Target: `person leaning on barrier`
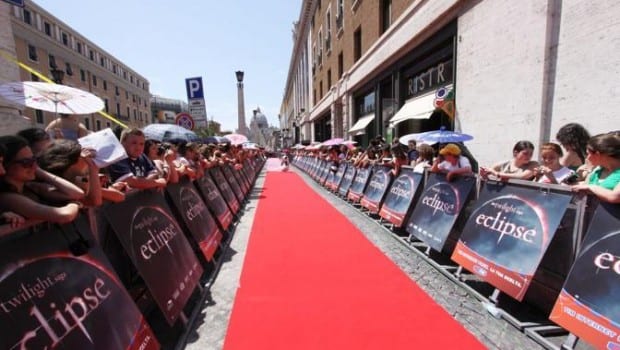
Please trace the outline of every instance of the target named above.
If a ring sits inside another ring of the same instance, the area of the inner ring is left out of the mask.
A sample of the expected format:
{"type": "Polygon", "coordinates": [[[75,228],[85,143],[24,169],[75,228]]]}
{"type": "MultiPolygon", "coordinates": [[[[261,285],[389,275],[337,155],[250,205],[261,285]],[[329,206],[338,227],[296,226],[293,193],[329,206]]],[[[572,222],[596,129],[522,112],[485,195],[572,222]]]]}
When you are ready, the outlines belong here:
{"type": "Polygon", "coordinates": [[[156,140],[149,139],[145,141],[145,152],[144,152],[151,161],[157,171],[160,178],[166,179],[167,183],[178,183],[178,175],[174,161],[176,158],[176,154],[169,143],[162,143],[156,140]]]}
{"type": "Polygon", "coordinates": [[[164,188],[168,182],[164,179],[160,178],[152,163],[144,153],[144,149],[145,137],[143,132],[138,129],[129,128],[122,131],[120,141],[129,157],[112,164],[108,168],[112,182],[126,182],[131,188],[140,189],[164,188]]]}
{"type": "Polygon", "coordinates": [[[537,168],[539,164],[535,161],[531,161],[534,150],[534,146],[531,142],[524,140],[516,142],[513,148],[513,158],[510,160],[496,164],[489,168],[487,167],[480,167],[479,172],[484,179],[488,179],[490,175],[494,179],[499,180],[516,179],[527,180],[531,180],[535,177],[537,168]]]}
{"type": "Polygon", "coordinates": [[[43,169],[57,176],[64,178],[77,186],[84,191],[85,197],[80,201],[87,206],[100,206],[102,203],[101,187],[98,174],[99,170],[93,159],[97,153],[93,149],[83,148],[75,141],[63,139],[55,140],[48,148],[43,151],[38,159],[38,165],[43,169]]]}
{"type": "Polygon", "coordinates": [[[571,187],[573,191],[590,193],[596,196],[602,201],[613,203],[620,203],[620,131],[616,131],[608,133],[596,135],[589,140],[586,151],[587,155],[587,159],[595,168],[588,176],[585,181],[571,187]]]}
{"type": "Polygon", "coordinates": [[[559,162],[573,171],[577,171],[579,167],[586,163],[586,150],[588,141],[591,137],[588,131],[581,125],[577,123],[570,123],[561,127],[556,134],[556,138],[565,151],[559,162]]]}
{"type": "Polygon", "coordinates": [[[576,182],[577,178],[575,172],[559,162],[563,154],[562,149],[557,143],[546,143],[541,146],[540,155],[540,166],[536,168],[536,176],[535,180],[539,183],[554,184],[562,184],[566,185],[570,183],[576,182]]]}
{"type": "Polygon", "coordinates": [[[84,198],[84,193],[81,189],[65,179],[45,171],[37,166],[37,161],[26,140],[18,136],[1,136],[0,143],[6,150],[3,161],[3,166],[6,171],[5,175],[0,178],[0,211],[10,211],[28,219],[36,219],[59,223],[65,223],[74,220],[78,213],[81,205],[76,202],[84,198]],[[44,204],[40,201],[60,202],[69,203],[52,206],[44,204]]]}
{"type": "MultiPolygon", "coordinates": [[[[0,211],[0,225],[9,224],[13,229],[25,223],[25,218],[13,212],[9,211],[0,211]]],[[[5,174],[5,170],[3,165],[4,157],[6,151],[4,146],[0,145],[0,180],[5,174]]]]}
{"type": "Polygon", "coordinates": [[[409,165],[409,160],[407,154],[407,150],[405,146],[398,144],[394,144],[391,148],[392,159],[391,163],[392,169],[391,171],[394,177],[398,176],[400,172],[402,166],[409,165]]]}
{"type": "Polygon", "coordinates": [[[452,181],[457,176],[471,174],[472,172],[471,165],[467,157],[461,155],[461,150],[456,144],[449,143],[442,148],[439,152],[439,157],[435,158],[431,170],[432,172],[441,173],[445,173],[447,181],[452,181]]]}
{"type": "Polygon", "coordinates": [[[423,174],[425,169],[430,169],[432,166],[435,151],[434,151],[433,147],[427,144],[421,144],[417,146],[418,156],[415,161],[412,161],[410,165],[414,167],[413,172],[423,174]]]}

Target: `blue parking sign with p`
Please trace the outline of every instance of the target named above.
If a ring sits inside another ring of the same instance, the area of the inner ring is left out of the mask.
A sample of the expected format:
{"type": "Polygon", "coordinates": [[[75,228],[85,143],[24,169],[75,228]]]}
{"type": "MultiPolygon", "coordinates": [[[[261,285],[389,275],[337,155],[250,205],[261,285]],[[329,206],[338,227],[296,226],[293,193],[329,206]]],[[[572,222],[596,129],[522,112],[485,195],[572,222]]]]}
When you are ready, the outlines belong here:
{"type": "Polygon", "coordinates": [[[203,99],[204,97],[203,91],[202,78],[200,77],[195,77],[193,78],[187,78],[186,81],[186,88],[188,100],[200,98],[203,99]]]}

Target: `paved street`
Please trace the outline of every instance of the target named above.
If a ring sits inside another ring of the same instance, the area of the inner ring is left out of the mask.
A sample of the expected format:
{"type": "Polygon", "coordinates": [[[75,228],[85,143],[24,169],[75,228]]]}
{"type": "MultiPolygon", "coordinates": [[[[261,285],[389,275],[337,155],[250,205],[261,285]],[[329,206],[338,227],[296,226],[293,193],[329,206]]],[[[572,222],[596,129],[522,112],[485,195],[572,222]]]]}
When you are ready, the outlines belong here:
{"type": "MultiPolygon", "coordinates": [[[[466,328],[486,345],[490,349],[542,349],[543,347],[503,319],[495,317],[485,309],[483,304],[466,290],[441,273],[418,254],[404,244],[385,228],[346,202],[329,193],[297,169],[291,166],[291,171],[297,172],[305,181],[310,186],[344,215],[374,244],[380,249],[414,281],[466,328]]],[[[257,178],[256,185],[239,223],[219,274],[211,288],[211,294],[196,325],[196,332],[190,335],[187,349],[222,349],[238,284],[248,240],[254,217],[256,207],[264,181],[265,171],[257,178]]],[[[559,344],[565,337],[559,337],[553,340],[559,344]]],[[[588,348],[580,343],[578,349],[588,348]]]]}

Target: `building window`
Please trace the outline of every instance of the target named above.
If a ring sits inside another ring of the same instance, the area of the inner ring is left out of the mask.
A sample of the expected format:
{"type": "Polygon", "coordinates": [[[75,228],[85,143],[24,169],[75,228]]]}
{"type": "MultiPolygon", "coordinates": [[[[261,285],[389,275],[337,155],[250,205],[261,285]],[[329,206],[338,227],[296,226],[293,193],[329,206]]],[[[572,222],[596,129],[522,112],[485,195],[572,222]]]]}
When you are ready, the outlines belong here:
{"type": "Polygon", "coordinates": [[[107,81],[105,80],[103,80],[103,89],[107,91],[107,81]]]}
{"type": "Polygon", "coordinates": [[[84,70],[82,69],[80,69],[80,78],[82,82],[86,82],[86,74],[84,70]]]}
{"type": "Polygon", "coordinates": [[[342,29],[343,25],[344,9],[344,0],[338,0],[337,6],[336,23],[336,27],[338,30],[342,29]]]}
{"type": "Polygon", "coordinates": [[[68,36],[67,34],[63,32],[61,35],[61,39],[63,44],[66,46],[68,46],[69,42],[68,36]]]}
{"type": "Polygon", "coordinates": [[[115,95],[118,96],[120,95],[119,88],[117,85],[115,88],[115,95]]]}
{"type": "Polygon", "coordinates": [[[110,122],[106,122],[106,127],[109,128],[111,127],[111,123],[110,122]]]}
{"type": "Polygon", "coordinates": [[[96,131],[102,130],[101,129],[101,124],[100,120],[96,120],[96,131]]]}
{"type": "Polygon", "coordinates": [[[40,80],[38,76],[33,73],[31,73],[31,81],[38,81],[40,80]]]}
{"type": "Polygon", "coordinates": [[[93,50],[89,50],[89,57],[91,61],[94,61],[95,58],[95,54],[93,50]]]}
{"type": "Polygon", "coordinates": [[[112,66],[112,70],[114,74],[117,74],[117,68],[116,64],[113,64],[112,66]]]}
{"type": "Polygon", "coordinates": [[[125,71],[123,71],[123,77],[126,81],[127,77],[127,72],[125,71]]]}
{"type": "Polygon", "coordinates": [[[35,109],[35,115],[36,123],[40,124],[44,124],[44,122],[43,111],[41,110],[35,109]]]}
{"type": "Polygon", "coordinates": [[[30,44],[28,46],[28,55],[29,59],[36,62],[38,59],[37,52],[35,46],[34,46],[30,44]]]}
{"type": "Polygon", "coordinates": [[[78,43],[77,41],[76,46],[78,53],[82,54],[83,53],[82,50],[82,45],[79,41],[78,43]]]}
{"type": "Polygon", "coordinates": [[[392,1],[390,0],[381,0],[380,14],[380,18],[381,24],[380,22],[381,34],[383,34],[391,26],[392,22],[392,1]]]}
{"type": "Polygon", "coordinates": [[[327,89],[329,90],[331,88],[332,84],[332,78],[331,69],[328,69],[327,74],[327,89]]]}
{"type": "Polygon", "coordinates": [[[50,54],[48,56],[49,63],[49,67],[56,70],[57,66],[54,55],[50,54]]]}
{"type": "Polygon", "coordinates": [[[24,9],[23,12],[23,18],[24,22],[30,25],[31,23],[32,25],[32,19],[30,11],[24,9]]]}
{"type": "Polygon", "coordinates": [[[323,96],[323,81],[321,80],[319,84],[319,98],[321,99],[323,96]]]}
{"type": "Polygon", "coordinates": [[[331,11],[327,11],[326,16],[326,29],[325,44],[325,48],[328,55],[331,51],[331,11]]]}
{"type": "Polygon", "coordinates": [[[44,22],[44,31],[46,35],[51,37],[52,35],[51,28],[51,24],[47,22],[44,22]]]}
{"type": "Polygon", "coordinates": [[[108,99],[106,97],[104,100],[105,112],[108,113],[109,111],[108,99]]]}
{"type": "Polygon", "coordinates": [[[130,108],[128,105],[126,108],[127,116],[127,120],[131,119],[130,118],[130,114],[131,116],[130,112],[130,108]]]}
{"type": "Polygon", "coordinates": [[[67,62],[66,65],[65,71],[68,76],[72,76],[73,74],[72,68],[70,64],[70,63],[67,62]]]}
{"type": "Polygon", "coordinates": [[[92,75],[92,82],[93,86],[97,86],[97,77],[94,75],[92,75]]]}
{"type": "Polygon", "coordinates": [[[361,27],[359,27],[354,33],[354,49],[353,47],[354,54],[354,60],[355,62],[361,58],[362,48],[361,49],[362,43],[362,34],[361,27]]]}
{"type": "Polygon", "coordinates": [[[130,83],[134,84],[132,83],[134,83],[134,79],[133,75],[130,75],[130,83]]]}
{"type": "Polygon", "coordinates": [[[134,107],[133,112],[133,116],[134,120],[137,120],[137,111],[134,107]]]}
{"type": "Polygon", "coordinates": [[[121,112],[120,111],[120,103],[116,103],[116,115],[119,116],[120,116],[121,112]]]}
{"type": "Polygon", "coordinates": [[[341,51],[340,54],[338,56],[338,79],[340,79],[342,77],[343,73],[343,54],[341,51]]]}
{"type": "Polygon", "coordinates": [[[103,68],[105,65],[105,59],[104,57],[100,57],[100,64],[103,68]]]}
{"type": "Polygon", "coordinates": [[[84,119],[86,129],[89,129],[90,131],[90,118],[85,118],[85,121],[84,119]]]}
{"type": "Polygon", "coordinates": [[[125,94],[126,100],[129,100],[129,95],[127,90],[126,89],[125,94]]]}

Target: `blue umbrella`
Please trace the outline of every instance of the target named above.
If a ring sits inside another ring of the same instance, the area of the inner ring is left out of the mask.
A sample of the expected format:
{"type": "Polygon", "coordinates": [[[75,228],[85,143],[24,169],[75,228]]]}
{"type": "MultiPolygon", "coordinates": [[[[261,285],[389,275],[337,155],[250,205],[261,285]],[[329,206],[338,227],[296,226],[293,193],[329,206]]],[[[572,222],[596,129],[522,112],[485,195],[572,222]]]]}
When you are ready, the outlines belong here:
{"type": "Polygon", "coordinates": [[[147,139],[152,139],[160,141],[166,141],[176,139],[180,139],[188,141],[197,141],[201,139],[192,131],[179,126],[174,124],[161,124],[157,123],[148,125],[142,129],[147,139]]]}
{"type": "Polygon", "coordinates": [[[468,134],[461,133],[449,130],[442,126],[439,130],[430,131],[421,133],[416,135],[415,139],[419,142],[432,143],[442,143],[461,142],[473,140],[474,137],[468,134]]]}

